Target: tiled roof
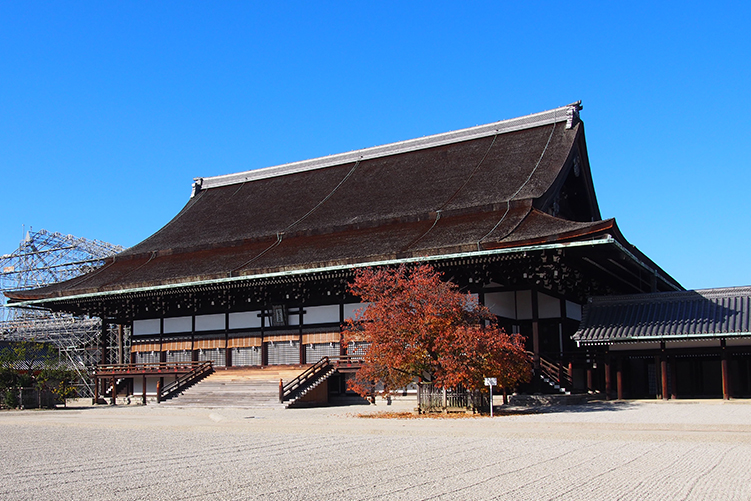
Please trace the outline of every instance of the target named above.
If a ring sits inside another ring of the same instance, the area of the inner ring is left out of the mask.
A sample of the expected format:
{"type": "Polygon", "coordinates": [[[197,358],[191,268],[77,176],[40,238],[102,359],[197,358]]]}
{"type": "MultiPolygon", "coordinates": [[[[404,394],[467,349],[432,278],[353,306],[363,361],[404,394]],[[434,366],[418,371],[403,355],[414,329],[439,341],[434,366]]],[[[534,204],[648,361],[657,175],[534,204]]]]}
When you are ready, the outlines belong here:
{"type": "Polygon", "coordinates": [[[583,320],[579,329],[573,336],[574,340],[585,344],[642,341],[693,339],[736,336],[751,336],[751,287],[732,287],[727,288],[592,298],[584,308],[583,320]]]}

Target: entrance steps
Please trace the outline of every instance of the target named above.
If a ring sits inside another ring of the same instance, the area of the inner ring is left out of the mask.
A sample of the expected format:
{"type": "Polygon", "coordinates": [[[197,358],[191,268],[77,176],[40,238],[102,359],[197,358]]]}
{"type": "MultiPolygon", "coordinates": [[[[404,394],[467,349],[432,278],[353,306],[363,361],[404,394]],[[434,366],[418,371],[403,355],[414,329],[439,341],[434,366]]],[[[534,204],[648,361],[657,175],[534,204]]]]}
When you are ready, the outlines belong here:
{"type": "Polygon", "coordinates": [[[166,406],[187,407],[232,408],[284,407],[279,401],[279,380],[290,381],[296,377],[305,370],[306,366],[270,366],[263,368],[240,368],[218,369],[212,374],[200,382],[181,393],[159,405],[166,406]]]}

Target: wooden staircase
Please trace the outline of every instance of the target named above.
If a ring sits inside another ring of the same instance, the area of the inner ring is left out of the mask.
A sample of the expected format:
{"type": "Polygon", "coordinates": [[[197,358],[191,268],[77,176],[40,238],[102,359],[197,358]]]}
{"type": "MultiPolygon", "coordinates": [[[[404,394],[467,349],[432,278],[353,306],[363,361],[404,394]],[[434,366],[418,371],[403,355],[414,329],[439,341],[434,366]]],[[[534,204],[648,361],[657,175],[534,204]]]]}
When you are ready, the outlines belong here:
{"type": "Polygon", "coordinates": [[[279,402],[279,388],[281,379],[288,380],[294,379],[305,368],[298,366],[270,366],[263,368],[232,368],[224,370],[220,369],[192,387],[187,389],[178,396],[160,404],[164,406],[189,407],[228,408],[253,408],[284,407],[279,402]]]}
{"type": "Polygon", "coordinates": [[[338,356],[324,357],[279,389],[279,402],[284,404],[286,408],[307,405],[320,405],[324,403],[328,404],[328,396],[326,395],[321,400],[320,396],[313,395],[311,400],[304,398],[337,371],[341,373],[355,372],[361,367],[362,359],[359,355],[344,355],[338,356]]]}
{"type": "Polygon", "coordinates": [[[285,405],[285,408],[294,407],[296,403],[300,402],[303,397],[329,378],[337,369],[327,356],[323,358],[293,379],[279,390],[279,402],[285,405]]]}
{"type": "MultiPolygon", "coordinates": [[[[539,363],[535,370],[535,377],[538,377],[552,389],[556,393],[567,395],[571,395],[572,381],[572,376],[568,367],[558,362],[554,362],[539,355],[539,363]]],[[[535,355],[531,352],[527,352],[534,365],[535,359],[535,355]]]]}

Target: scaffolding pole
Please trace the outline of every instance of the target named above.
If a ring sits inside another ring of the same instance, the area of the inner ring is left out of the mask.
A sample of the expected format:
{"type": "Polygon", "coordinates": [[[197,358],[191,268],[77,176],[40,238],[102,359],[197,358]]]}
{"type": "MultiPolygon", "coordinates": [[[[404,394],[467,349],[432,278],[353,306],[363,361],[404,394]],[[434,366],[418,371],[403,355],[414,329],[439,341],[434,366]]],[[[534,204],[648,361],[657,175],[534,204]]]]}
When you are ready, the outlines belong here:
{"type": "MultiPolygon", "coordinates": [[[[93,390],[88,375],[97,363],[116,363],[118,358],[130,352],[130,329],[108,324],[102,329],[102,320],[98,318],[82,317],[36,308],[22,308],[5,306],[6,297],[2,295],[2,307],[0,311],[0,341],[33,341],[53,344],[57,348],[61,361],[80,375],[84,396],[90,396],[93,390]],[[108,359],[102,360],[102,348],[108,359]]],[[[27,290],[45,286],[71,279],[94,270],[103,265],[105,259],[123,250],[121,246],[42,230],[35,232],[29,228],[18,248],[14,252],[0,256],[0,292],[27,290]]]]}

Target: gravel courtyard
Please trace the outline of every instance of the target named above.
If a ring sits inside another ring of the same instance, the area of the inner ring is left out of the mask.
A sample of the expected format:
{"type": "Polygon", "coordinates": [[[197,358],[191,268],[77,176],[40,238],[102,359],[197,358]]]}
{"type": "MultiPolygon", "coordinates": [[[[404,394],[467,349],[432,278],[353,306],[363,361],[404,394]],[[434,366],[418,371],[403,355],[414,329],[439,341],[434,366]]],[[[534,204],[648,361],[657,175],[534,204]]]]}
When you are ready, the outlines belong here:
{"type": "Polygon", "coordinates": [[[356,413],[408,410],[414,403],[397,401],[394,405],[364,406],[298,410],[140,406],[85,408],[51,411],[0,411],[0,500],[174,500],[191,499],[240,500],[491,499],[511,500],[690,499],[751,499],[751,401],[703,401],[600,403],[552,408],[538,414],[459,419],[364,419],[356,413]]]}

